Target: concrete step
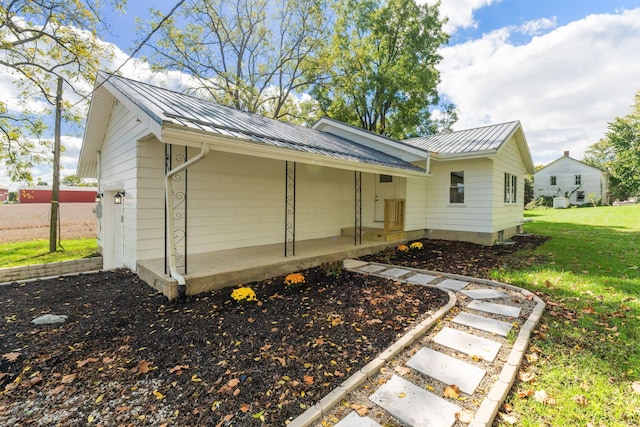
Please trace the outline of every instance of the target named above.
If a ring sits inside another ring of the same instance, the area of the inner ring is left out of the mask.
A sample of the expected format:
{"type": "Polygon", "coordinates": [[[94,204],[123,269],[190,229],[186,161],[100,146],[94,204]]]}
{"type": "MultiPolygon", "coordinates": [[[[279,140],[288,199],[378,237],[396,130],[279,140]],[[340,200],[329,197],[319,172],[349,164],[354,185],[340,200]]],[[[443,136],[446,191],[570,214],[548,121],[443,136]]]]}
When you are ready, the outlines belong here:
{"type": "Polygon", "coordinates": [[[488,318],[484,316],[463,312],[462,312],[452,319],[452,322],[478,329],[506,337],[513,326],[513,324],[496,319],[488,318]]]}
{"type": "Polygon", "coordinates": [[[467,305],[467,308],[479,311],[511,317],[516,318],[520,315],[521,307],[512,306],[503,304],[499,304],[490,302],[474,300],[467,305]]]}
{"type": "Polygon", "coordinates": [[[480,337],[448,327],[444,327],[432,340],[439,344],[461,352],[470,356],[477,356],[489,362],[493,362],[500,349],[502,344],[495,341],[480,337]]]}
{"type": "Polygon", "coordinates": [[[421,348],[415,355],[411,357],[407,363],[408,366],[427,376],[431,377],[447,385],[456,384],[461,391],[471,396],[486,374],[485,370],[473,365],[432,349],[428,348],[421,348]]]}
{"type": "Polygon", "coordinates": [[[462,410],[459,406],[411,383],[395,375],[368,398],[406,425],[425,427],[451,427],[456,421],[455,414],[462,410]]]}

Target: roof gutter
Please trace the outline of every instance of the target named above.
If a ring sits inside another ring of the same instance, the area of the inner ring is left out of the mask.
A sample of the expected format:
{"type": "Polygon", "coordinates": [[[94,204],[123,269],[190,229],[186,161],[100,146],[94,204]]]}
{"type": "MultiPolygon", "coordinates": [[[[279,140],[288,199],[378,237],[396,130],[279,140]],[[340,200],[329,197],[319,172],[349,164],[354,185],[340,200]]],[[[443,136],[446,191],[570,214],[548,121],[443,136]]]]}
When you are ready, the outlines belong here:
{"type": "Polygon", "coordinates": [[[174,209],[172,201],[173,197],[173,176],[208,156],[209,150],[209,144],[202,142],[200,152],[196,156],[166,173],[165,176],[166,205],[168,225],[169,251],[169,273],[171,277],[177,280],[178,284],[178,300],[183,303],[186,299],[186,282],[183,276],[177,271],[176,262],[176,242],[174,218],[174,209]]]}

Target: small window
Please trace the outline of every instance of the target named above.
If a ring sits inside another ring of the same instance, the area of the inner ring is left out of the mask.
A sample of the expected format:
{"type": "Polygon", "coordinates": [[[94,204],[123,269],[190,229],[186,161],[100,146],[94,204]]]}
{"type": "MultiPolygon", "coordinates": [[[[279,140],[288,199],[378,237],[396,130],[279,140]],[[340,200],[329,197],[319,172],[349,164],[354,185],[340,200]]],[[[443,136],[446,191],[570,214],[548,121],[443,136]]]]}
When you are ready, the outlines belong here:
{"type": "Polygon", "coordinates": [[[585,200],[585,192],[583,191],[577,191],[576,196],[577,203],[578,202],[584,202],[585,200]]]}
{"type": "Polygon", "coordinates": [[[550,176],[550,185],[554,186],[557,185],[557,180],[556,176],[550,176]]]}
{"type": "Polygon", "coordinates": [[[389,175],[385,175],[381,174],[380,176],[379,174],[379,182],[382,183],[389,183],[393,182],[393,176],[389,175]]]}
{"type": "Polygon", "coordinates": [[[464,173],[462,170],[457,172],[451,172],[450,187],[450,203],[464,203],[464,173]]]}
{"type": "Polygon", "coordinates": [[[581,175],[577,174],[579,175],[575,175],[575,185],[581,185],[582,183],[581,175]]]}
{"type": "Polygon", "coordinates": [[[514,175],[505,172],[504,177],[504,203],[509,203],[513,204],[516,203],[517,197],[517,177],[514,175]]]}

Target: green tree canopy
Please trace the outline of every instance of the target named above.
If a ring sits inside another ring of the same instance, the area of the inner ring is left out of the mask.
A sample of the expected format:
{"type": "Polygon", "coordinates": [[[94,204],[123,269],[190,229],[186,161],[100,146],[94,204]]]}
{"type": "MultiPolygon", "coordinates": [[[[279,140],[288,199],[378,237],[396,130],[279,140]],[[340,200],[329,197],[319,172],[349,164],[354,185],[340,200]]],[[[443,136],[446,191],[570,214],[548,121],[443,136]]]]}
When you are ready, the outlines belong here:
{"type": "Polygon", "coordinates": [[[632,196],[640,194],[640,89],[635,95],[631,113],[623,117],[616,117],[608,126],[608,131],[606,135],[608,143],[615,154],[615,160],[609,163],[612,175],[619,181],[619,188],[624,192],[626,196],[632,196]]]}
{"type": "MultiPolygon", "coordinates": [[[[101,6],[100,0],[10,0],[0,3],[0,65],[13,75],[21,91],[18,100],[0,99],[0,161],[4,162],[12,180],[32,181],[30,167],[46,158],[48,141],[41,139],[47,123],[41,118],[54,106],[57,77],[63,78],[68,96],[64,102],[65,120],[78,122],[82,116],[82,109],[71,109],[71,96],[77,101],[90,87],[101,59],[112,55],[108,45],[99,41],[97,37],[99,32],[108,28],[99,13],[101,6]]],[[[108,0],[111,6],[120,9],[125,5],[126,0],[108,0]]]]}
{"type": "Polygon", "coordinates": [[[298,96],[304,92],[308,85],[316,81],[317,75],[308,71],[315,68],[312,64],[318,51],[330,34],[328,19],[324,12],[328,7],[329,0],[239,0],[235,1],[217,0],[188,0],[178,15],[162,28],[159,35],[149,45],[153,52],[146,57],[155,70],[177,70],[193,77],[197,83],[195,89],[200,94],[206,94],[218,103],[288,121],[299,122],[301,108],[298,96]]]}
{"type": "Polygon", "coordinates": [[[384,2],[377,0],[346,0],[336,3],[336,25],[330,45],[324,51],[319,65],[329,71],[324,82],[315,86],[312,93],[328,116],[374,132],[400,138],[429,134],[448,129],[456,119],[454,107],[450,104],[444,107],[445,114],[440,122],[432,119],[431,109],[440,102],[436,87],[441,77],[436,67],[441,58],[436,50],[448,41],[448,35],[442,31],[443,20],[439,18],[439,5],[417,5],[414,0],[389,0],[384,2]]]}

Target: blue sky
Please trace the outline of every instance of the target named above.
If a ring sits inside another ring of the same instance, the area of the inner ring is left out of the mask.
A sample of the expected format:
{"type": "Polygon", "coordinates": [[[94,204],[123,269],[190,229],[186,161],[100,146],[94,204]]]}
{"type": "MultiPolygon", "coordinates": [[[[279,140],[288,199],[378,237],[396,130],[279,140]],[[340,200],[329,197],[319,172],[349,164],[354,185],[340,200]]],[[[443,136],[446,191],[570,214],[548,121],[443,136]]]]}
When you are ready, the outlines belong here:
{"type": "MultiPolygon", "coordinates": [[[[449,45],[440,49],[443,59],[438,68],[441,73],[440,93],[458,106],[459,120],[454,129],[463,129],[516,120],[521,120],[535,164],[547,164],[569,150],[573,158],[582,159],[585,150],[605,135],[608,121],[628,113],[635,93],[640,87],[640,0],[442,0],[441,14],[450,18],[446,28],[452,37],[449,45]]],[[[149,1],[129,1],[127,15],[106,15],[115,33],[104,39],[119,47],[114,62],[115,68],[124,61],[136,45],[135,18],[139,16],[144,22],[149,16],[149,1]]],[[[160,79],[152,74],[147,66],[132,60],[122,70],[127,77],[178,87],[184,78],[174,73],[160,79]]],[[[68,150],[63,157],[63,176],[74,172],[82,138],[69,135],[62,139],[68,150]]],[[[152,5],[166,13],[176,4],[177,0],[156,0],[152,5]]],[[[11,94],[10,80],[0,69],[0,91],[11,94]]],[[[33,172],[35,176],[50,180],[50,167],[44,166],[33,172]]],[[[0,168],[0,186],[9,186],[9,181],[0,168]]]]}

